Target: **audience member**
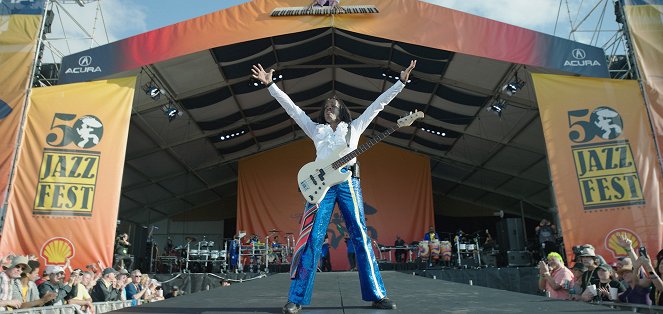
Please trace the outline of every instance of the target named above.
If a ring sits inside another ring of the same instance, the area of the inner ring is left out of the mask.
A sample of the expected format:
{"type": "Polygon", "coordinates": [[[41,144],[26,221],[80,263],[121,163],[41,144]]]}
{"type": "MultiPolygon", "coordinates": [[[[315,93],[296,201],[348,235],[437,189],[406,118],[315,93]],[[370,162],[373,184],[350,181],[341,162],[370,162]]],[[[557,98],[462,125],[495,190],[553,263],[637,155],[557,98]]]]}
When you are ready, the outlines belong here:
{"type": "Polygon", "coordinates": [[[86,313],[94,313],[94,307],[92,304],[92,299],[86,286],[83,282],[83,278],[87,276],[80,269],[76,269],[71,273],[70,278],[72,277],[75,278],[74,284],[77,286],[77,294],[68,302],[71,304],[77,305],[77,309],[81,312],[86,313]]]}
{"type": "Polygon", "coordinates": [[[120,299],[121,301],[125,301],[127,300],[126,289],[125,289],[127,285],[131,282],[129,278],[129,272],[125,269],[120,269],[117,275],[116,282],[116,288],[119,289],[120,293],[120,299]]]}
{"type": "Polygon", "coordinates": [[[20,278],[23,272],[32,272],[28,265],[28,259],[24,256],[14,256],[11,260],[11,262],[3,272],[0,272],[0,309],[4,310],[9,309],[16,309],[21,307],[22,302],[18,300],[13,299],[13,294],[14,280],[20,278]]]}
{"type": "Polygon", "coordinates": [[[587,286],[592,285],[598,286],[599,280],[597,269],[598,265],[598,260],[596,257],[594,249],[589,247],[585,247],[579,254],[582,264],[588,269],[583,274],[581,283],[582,293],[585,293],[587,286]]]}
{"type": "Polygon", "coordinates": [[[102,272],[102,278],[96,284],[93,288],[90,294],[92,298],[93,302],[118,301],[120,297],[119,289],[117,289],[116,281],[116,276],[118,272],[112,268],[105,268],[102,272]]]}
{"type": "Polygon", "coordinates": [[[580,262],[574,264],[573,268],[571,270],[573,274],[574,279],[573,286],[569,288],[569,300],[579,300],[579,295],[583,292],[582,285],[582,278],[583,274],[587,271],[587,267],[580,262]]]}
{"type": "Polygon", "coordinates": [[[129,300],[138,300],[142,298],[146,291],[142,285],[140,284],[142,275],[140,270],[135,270],[131,272],[130,277],[131,282],[125,288],[126,298],[129,300]]]}
{"type": "Polygon", "coordinates": [[[640,261],[636,261],[633,265],[626,264],[617,270],[618,273],[626,285],[626,290],[618,296],[618,302],[641,304],[645,305],[648,304],[648,297],[650,290],[650,286],[646,279],[641,280],[639,276],[640,271],[640,261]]]}
{"type": "Polygon", "coordinates": [[[599,279],[598,284],[591,284],[592,289],[587,289],[582,295],[582,300],[585,301],[599,300],[604,301],[617,301],[617,295],[611,295],[610,290],[613,289],[617,289],[617,294],[625,292],[625,288],[617,281],[613,279],[611,274],[613,269],[610,265],[606,264],[602,264],[597,267],[597,272],[599,279]]]}
{"type": "Polygon", "coordinates": [[[28,260],[29,272],[27,270],[22,273],[20,279],[14,279],[13,296],[13,300],[18,300],[22,302],[20,308],[23,309],[41,306],[54,299],[56,295],[54,292],[50,292],[40,298],[38,288],[34,281],[39,278],[39,272],[40,262],[33,260],[28,260]]]}
{"type": "Polygon", "coordinates": [[[69,281],[65,284],[63,281],[65,277],[64,269],[60,266],[48,265],[45,270],[45,274],[49,275],[49,280],[44,282],[38,286],[40,297],[44,297],[47,293],[52,292],[56,293],[56,297],[52,300],[44,304],[47,306],[54,305],[62,305],[70,299],[76,296],[77,292],[77,287],[74,283],[74,278],[70,276],[69,281]]]}
{"type": "Polygon", "coordinates": [[[172,286],[171,291],[164,296],[166,298],[164,299],[168,299],[171,298],[176,297],[183,294],[180,290],[178,286],[172,286]]]}
{"type": "Polygon", "coordinates": [[[555,252],[552,252],[547,255],[547,264],[544,260],[539,263],[539,284],[538,282],[539,289],[544,290],[550,298],[564,300],[569,299],[569,289],[574,283],[574,279],[572,271],[567,268],[563,263],[561,255],[555,252]]]}

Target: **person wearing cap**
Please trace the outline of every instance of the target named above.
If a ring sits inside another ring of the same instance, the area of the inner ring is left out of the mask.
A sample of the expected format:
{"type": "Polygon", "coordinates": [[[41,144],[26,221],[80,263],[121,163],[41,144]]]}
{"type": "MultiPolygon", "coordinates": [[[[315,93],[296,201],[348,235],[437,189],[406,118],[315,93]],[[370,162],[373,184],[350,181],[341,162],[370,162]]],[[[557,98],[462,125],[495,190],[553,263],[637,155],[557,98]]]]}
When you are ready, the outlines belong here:
{"type": "Polygon", "coordinates": [[[610,294],[610,288],[617,289],[618,293],[622,293],[626,290],[620,283],[612,278],[612,274],[613,270],[611,266],[607,264],[602,264],[597,267],[597,273],[599,278],[599,282],[595,285],[595,289],[596,295],[594,295],[593,289],[585,289],[581,297],[583,301],[599,300],[604,301],[615,301],[616,299],[613,300],[610,294]]]}
{"type": "Polygon", "coordinates": [[[125,290],[126,286],[132,281],[129,278],[129,272],[125,269],[120,269],[118,274],[117,275],[116,286],[120,291],[120,300],[125,301],[127,300],[126,289],[125,290]]]}
{"type": "Polygon", "coordinates": [[[540,274],[538,283],[539,289],[546,291],[550,298],[556,299],[567,300],[569,297],[569,288],[574,282],[573,274],[563,263],[561,255],[555,252],[552,252],[547,255],[547,264],[544,260],[539,263],[539,270],[540,274]]]}
{"type": "Polygon", "coordinates": [[[581,285],[582,291],[584,293],[588,285],[598,285],[599,279],[597,269],[599,265],[593,247],[586,247],[582,249],[579,255],[582,263],[588,270],[583,273],[581,285]]]}
{"type": "Polygon", "coordinates": [[[38,286],[40,295],[40,297],[44,297],[47,293],[52,292],[56,293],[56,297],[52,300],[46,303],[45,306],[58,305],[62,305],[70,299],[76,296],[77,292],[77,286],[75,283],[75,278],[70,277],[69,281],[65,284],[63,281],[65,277],[65,270],[60,266],[50,265],[45,268],[45,274],[49,276],[49,280],[44,282],[38,286]]]}
{"type": "Polygon", "coordinates": [[[28,259],[24,256],[16,256],[11,259],[11,262],[3,272],[0,272],[0,309],[4,310],[8,308],[16,309],[21,307],[22,302],[18,300],[13,299],[13,294],[14,280],[20,278],[22,272],[32,272],[28,265],[28,259]]]}
{"type": "Polygon", "coordinates": [[[29,260],[28,265],[29,271],[26,269],[21,275],[21,279],[14,279],[13,296],[13,300],[18,300],[22,302],[20,308],[23,309],[41,306],[54,299],[56,295],[54,292],[50,292],[40,298],[38,288],[34,281],[39,278],[39,272],[40,262],[33,260],[29,260]]]}
{"type": "MultiPolygon", "coordinates": [[[[73,298],[69,300],[69,304],[78,305],[79,310],[84,313],[94,313],[94,307],[92,304],[92,299],[84,283],[83,284],[84,274],[81,269],[75,269],[69,276],[75,278],[75,283],[77,287],[77,294],[73,298]]],[[[90,277],[89,273],[87,276],[90,277]]]]}
{"type": "Polygon", "coordinates": [[[630,258],[637,261],[633,264],[638,263],[647,273],[647,277],[645,281],[650,287],[649,299],[651,300],[651,305],[659,306],[663,305],[663,281],[660,276],[663,274],[663,257],[661,253],[657,254],[657,267],[652,266],[652,262],[646,254],[646,250],[638,257],[634,252],[632,240],[623,234],[617,237],[617,244],[625,250],[630,258]]]}
{"type": "Polygon", "coordinates": [[[639,278],[640,268],[640,261],[635,260],[637,262],[624,264],[617,271],[618,275],[622,278],[627,287],[624,293],[619,294],[618,299],[619,302],[639,304],[648,304],[648,296],[650,292],[650,286],[645,278],[641,279],[639,278]]]}
{"type": "Polygon", "coordinates": [[[581,286],[582,284],[582,275],[587,271],[587,267],[583,264],[577,261],[571,269],[574,279],[573,285],[569,289],[569,300],[579,300],[578,296],[583,290],[581,286]]]}
{"type": "Polygon", "coordinates": [[[90,294],[92,298],[93,302],[97,302],[116,301],[120,300],[120,291],[116,287],[116,275],[119,273],[114,269],[109,267],[102,270],[102,277],[93,288],[90,294]]]}

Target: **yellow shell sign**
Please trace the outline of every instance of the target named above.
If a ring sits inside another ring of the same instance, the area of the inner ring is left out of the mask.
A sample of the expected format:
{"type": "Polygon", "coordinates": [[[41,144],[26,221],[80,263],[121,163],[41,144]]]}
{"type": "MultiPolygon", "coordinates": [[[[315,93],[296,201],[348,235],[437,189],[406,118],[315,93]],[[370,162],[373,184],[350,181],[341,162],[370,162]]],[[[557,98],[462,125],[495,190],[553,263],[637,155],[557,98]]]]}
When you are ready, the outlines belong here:
{"type": "Polygon", "coordinates": [[[68,259],[71,259],[75,254],[75,250],[73,245],[70,240],[62,237],[57,237],[49,240],[43,245],[40,254],[42,258],[46,261],[45,265],[64,265],[68,259]]]}

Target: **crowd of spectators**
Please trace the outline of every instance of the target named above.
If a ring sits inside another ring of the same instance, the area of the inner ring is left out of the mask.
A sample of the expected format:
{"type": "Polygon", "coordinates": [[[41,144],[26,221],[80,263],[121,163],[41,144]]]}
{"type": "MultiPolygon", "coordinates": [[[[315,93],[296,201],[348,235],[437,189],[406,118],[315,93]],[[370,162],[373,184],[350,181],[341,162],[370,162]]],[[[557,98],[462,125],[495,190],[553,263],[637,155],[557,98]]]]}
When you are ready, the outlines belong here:
{"type": "MultiPolygon", "coordinates": [[[[101,262],[87,266],[86,271],[71,268],[68,262],[63,266],[47,265],[40,274],[41,265],[34,256],[10,255],[0,259],[2,270],[0,274],[0,310],[22,309],[35,307],[70,304],[75,306],[80,313],[94,313],[93,302],[136,300],[135,304],[158,301],[165,298],[159,282],[138,270],[134,270],[130,272],[123,268],[104,267],[101,262]]],[[[170,297],[181,295],[176,286],[166,295],[170,297]]]]}
{"type": "Polygon", "coordinates": [[[595,249],[590,243],[576,247],[574,261],[569,261],[569,265],[573,264],[570,269],[565,266],[562,256],[555,252],[548,253],[546,259],[540,262],[538,266],[539,272],[538,286],[547,296],[557,299],[572,300],[588,302],[600,302],[604,301],[648,305],[663,306],[663,282],[660,277],[663,272],[663,249],[653,258],[649,256],[645,247],[634,248],[632,240],[626,236],[622,235],[617,238],[617,244],[626,251],[626,256],[621,257],[613,264],[608,264],[604,258],[595,254],[595,249]]]}

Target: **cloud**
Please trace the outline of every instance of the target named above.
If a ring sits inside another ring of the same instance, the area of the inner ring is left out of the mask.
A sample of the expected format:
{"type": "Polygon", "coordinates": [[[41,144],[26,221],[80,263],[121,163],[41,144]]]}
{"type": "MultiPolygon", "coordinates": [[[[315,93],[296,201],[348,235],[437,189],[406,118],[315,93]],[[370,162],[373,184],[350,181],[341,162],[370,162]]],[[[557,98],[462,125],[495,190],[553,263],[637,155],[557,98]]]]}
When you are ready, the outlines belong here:
{"type": "Polygon", "coordinates": [[[43,63],[60,62],[61,57],[121,39],[127,37],[127,33],[135,34],[145,32],[147,28],[147,9],[129,0],[105,0],[91,2],[82,7],[72,2],[60,5],[53,5],[52,9],[55,15],[50,33],[46,35],[49,43],[44,52],[43,63]],[[93,42],[90,37],[95,38],[93,42]]]}

